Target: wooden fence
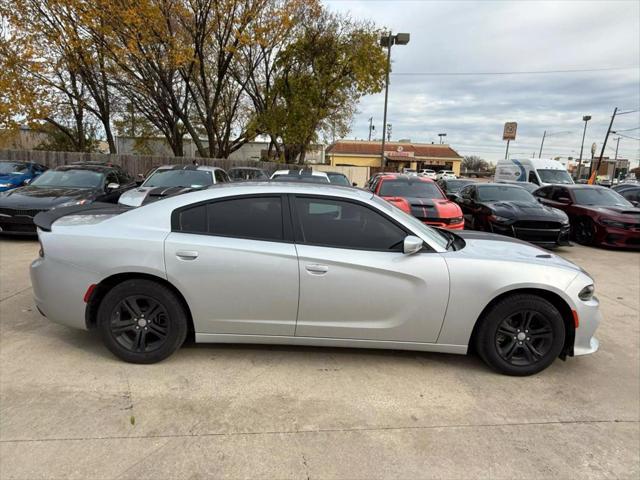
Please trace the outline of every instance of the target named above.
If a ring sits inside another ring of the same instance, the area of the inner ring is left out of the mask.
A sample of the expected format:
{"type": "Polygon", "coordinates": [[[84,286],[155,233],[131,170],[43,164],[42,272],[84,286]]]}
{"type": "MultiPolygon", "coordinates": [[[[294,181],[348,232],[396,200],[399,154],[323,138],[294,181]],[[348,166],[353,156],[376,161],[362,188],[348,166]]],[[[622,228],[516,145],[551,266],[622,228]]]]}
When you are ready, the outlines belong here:
{"type": "Polygon", "coordinates": [[[0,150],[0,160],[26,161],[38,163],[51,168],[76,162],[100,162],[117,164],[121,166],[132,175],[143,174],[152,168],[157,166],[171,164],[189,165],[195,162],[201,165],[217,166],[226,170],[235,166],[257,167],[266,171],[269,175],[274,171],[280,169],[299,169],[300,166],[274,162],[251,160],[236,160],[193,157],[155,156],[145,155],[110,154],[25,150],[0,150]]]}

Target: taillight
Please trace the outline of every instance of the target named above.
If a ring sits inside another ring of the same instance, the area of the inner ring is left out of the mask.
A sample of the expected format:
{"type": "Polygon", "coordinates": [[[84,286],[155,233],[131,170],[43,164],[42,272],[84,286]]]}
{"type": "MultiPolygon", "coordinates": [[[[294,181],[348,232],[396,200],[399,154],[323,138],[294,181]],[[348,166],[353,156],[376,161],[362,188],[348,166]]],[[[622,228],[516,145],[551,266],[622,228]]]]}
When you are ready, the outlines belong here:
{"type": "Polygon", "coordinates": [[[85,294],[83,299],[84,301],[84,303],[88,303],[97,285],[95,284],[91,284],[88,288],[85,294]]]}

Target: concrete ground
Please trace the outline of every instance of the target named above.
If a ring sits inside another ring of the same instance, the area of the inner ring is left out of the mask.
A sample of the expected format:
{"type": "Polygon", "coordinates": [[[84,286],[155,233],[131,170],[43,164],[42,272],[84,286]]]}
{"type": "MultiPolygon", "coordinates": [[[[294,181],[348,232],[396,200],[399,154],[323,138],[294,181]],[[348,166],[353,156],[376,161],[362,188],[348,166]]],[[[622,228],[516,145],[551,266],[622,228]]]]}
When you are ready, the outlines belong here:
{"type": "Polygon", "coordinates": [[[39,248],[34,241],[2,239],[0,243],[0,473],[1,479],[74,478],[82,479],[235,478],[637,478],[640,474],[639,335],[640,255],[581,247],[563,248],[557,252],[579,264],[594,276],[605,320],[598,333],[602,349],[595,355],[556,362],[542,374],[526,378],[505,377],[491,372],[477,358],[439,354],[363,350],[252,346],[189,345],[163,363],[147,366],[125,364],[115,359],[101,344],[96,335],[52,324],[37,313],[33,306],[27,267],[39,248]]]}

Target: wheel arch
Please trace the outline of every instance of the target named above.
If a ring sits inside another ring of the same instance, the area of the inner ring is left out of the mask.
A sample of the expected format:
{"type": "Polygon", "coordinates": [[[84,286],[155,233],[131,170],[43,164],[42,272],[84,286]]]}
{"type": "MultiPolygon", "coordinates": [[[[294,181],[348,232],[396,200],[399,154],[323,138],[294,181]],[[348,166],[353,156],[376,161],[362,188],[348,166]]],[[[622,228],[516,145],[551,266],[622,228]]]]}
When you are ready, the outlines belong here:
{"type": "Polygon", "coordinates": [[[539,288],[520,288],[503,292],[494,298],[487,304],[478,317],[475,322],[469,342],[469,349],[475,349],[475,338],[479,327],[485,317],[494,305],[506,298],[514,295],[525,294],[536,295],[548,301],[553,304],[562,316],[565,327],[565,339],[563,348],[559,357],[564,360],[568,356],[573,356],[573,350],[575,338],[575,327],[572,309],[568,303],[558,294],[552,291],[539,288]]]}
{"type": "Polygon", "coordinates": [[[85,321],[87,329],[91,330],[97,326],[97,313],[101,303],[107,293],[114,287],[124,281],[135,279],[144,279],[152,281],[162,285],[168,288],[175,293],[182,305],[187,315],[188,323],[188,339],[194,340],[195,334],[195,330],[192,315],[188,304],[183,294],[172,284],[168,280],[153,274],[138,272],[126,272],[114,274],[101,280],[92,291],[87,303],[85,311],[85,321]]]}

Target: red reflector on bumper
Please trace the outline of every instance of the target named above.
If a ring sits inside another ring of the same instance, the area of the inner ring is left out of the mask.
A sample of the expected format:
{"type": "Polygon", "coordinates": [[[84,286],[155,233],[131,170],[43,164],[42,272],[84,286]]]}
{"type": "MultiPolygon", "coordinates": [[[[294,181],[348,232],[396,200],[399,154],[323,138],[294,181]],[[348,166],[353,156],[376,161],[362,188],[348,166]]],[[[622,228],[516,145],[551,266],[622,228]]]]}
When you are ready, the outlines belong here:
{"type": "Polygon", "coordinates": [[[91,297],[97,285],[95,284],[93,284],[89,286],[85,294],[83,299],[85,304],[86,303],[87,303],[91,297]]]}
{"type": "Polygon", "coordinates": [[[579,327],[579,319],[578,314],[576,310],[572,310],[572,312],[574,323],[574,327],[577,328],[579,327]]]}

